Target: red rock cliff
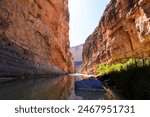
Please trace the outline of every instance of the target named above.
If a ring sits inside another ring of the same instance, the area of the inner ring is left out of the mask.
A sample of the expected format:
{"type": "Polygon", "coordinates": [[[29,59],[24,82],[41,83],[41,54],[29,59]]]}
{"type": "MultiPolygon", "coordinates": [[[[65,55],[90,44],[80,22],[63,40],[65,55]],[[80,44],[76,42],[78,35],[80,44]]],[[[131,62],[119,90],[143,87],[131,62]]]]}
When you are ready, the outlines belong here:
{"type": "Polygon", "coordinates": [[[148,0],[111,0],[111,1],[107,6],[101,19],[99,25],[91,35],[89,36],[84,45],[83,54],[83,59],[84,67],[82,71],[85,73],[94,73],[98,63],[113,63],[123,61],[125,61],[130,58],[145,58],[150,57],[150,1],[148,0]]]}
{"type": "Polygon", "coordinates": [[[73,72],[73,63],[72,58],[70,53],[70,49],[68,33],[69,27],[68,0],[1,0],[0,3],[0,75],[15,75],[30,74],[61,73],[68,73],[73,72]]]}

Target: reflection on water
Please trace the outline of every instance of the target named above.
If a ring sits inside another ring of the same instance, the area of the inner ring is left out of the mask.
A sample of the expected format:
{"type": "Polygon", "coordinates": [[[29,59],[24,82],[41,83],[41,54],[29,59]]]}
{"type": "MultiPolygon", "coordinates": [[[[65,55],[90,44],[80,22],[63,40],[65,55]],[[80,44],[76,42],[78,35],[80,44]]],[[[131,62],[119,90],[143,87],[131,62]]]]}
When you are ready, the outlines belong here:
{"type": "Polygon", "coordinates": [[[18,100],[20,99],[25,100],[23,99],[32,100],[52,100],[50,99],[57,100],[62,100],[67,99],[71,100],[88,99],[96,99],[94,100],[100,99],[104,99],[103,97],[104,93],[102,92],[98,92],[80,91],[75,91],[74,88],[75,81],[81,80],[86,78],[90,76],[76,75],[65,75],[67,76],[62,76],[56,77],[48,76],[45,78],[30,78],[26,79],[10,80],[9,82],[4,80],[5,79],[1,80],[0,85],[0,99],[5,99],[18,100]]]}
{"type": "Polygon", "coordinates": [[[36,79],[36,78],[31,79],[17,80],[9,82],[1,82],[0,85],[0,99],[44,99],[42,100],[51,99],[67,99],[69,96],[72,89],[73,83],[73,77],[69,76],[63,76],[59,77],[54,77],[40,78],[36,79]]]}

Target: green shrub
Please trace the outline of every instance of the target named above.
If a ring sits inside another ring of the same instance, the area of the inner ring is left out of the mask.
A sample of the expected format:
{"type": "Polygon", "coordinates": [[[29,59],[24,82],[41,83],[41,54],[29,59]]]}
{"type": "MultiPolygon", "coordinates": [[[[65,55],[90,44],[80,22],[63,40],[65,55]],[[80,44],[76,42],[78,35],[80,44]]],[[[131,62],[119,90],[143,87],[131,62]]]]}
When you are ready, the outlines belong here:
{"type": "Polygon", "coordinates": [[[130,60],[126,62],[126,63],[109,65],[103,65],[103,72],[101,68],[102,65],[99,65],[97,71],[100,74],[105,74],[99,78],[100,81],[105,82],[105,79],[112,88],[114,87],[117,87],[118,93],[122,95],[125,99],[150,99],[150,59],[130,59],[130,60]],[[105,72],[105,70],[106,66],[107,66],[107,72],[105,72]]]}
{"type": "Polygon", "coordinates": [[[99,74],[106,74],[110,73],[110,66],[109,65],[101,64],[100,64],[97,69],[96,72],[99,74]]]}
{"type": "Polygon", "coordinates": [[[137,67],[150,66],[150,59],[144,59],[146,60],[142,59],[130,59],[125,63],[119,63],[110,65],[104,64],[102,64],[98,65],[98,67],[96,71],[97,74],[108,74],[112,72],[120,72],[120,71],[129,69],[133,67],[137,67]]]}

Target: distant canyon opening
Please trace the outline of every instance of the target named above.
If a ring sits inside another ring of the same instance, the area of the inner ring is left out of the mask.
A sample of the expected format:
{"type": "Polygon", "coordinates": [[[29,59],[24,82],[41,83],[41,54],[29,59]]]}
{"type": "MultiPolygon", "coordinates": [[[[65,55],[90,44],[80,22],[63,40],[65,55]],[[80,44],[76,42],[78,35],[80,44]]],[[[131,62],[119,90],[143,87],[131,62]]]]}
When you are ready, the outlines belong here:
{"type": "Polygon", "coordinates": [[[68,1],[69,9],[70,18],[69,23],[69,37],[71,49],[72,56],[73,54],[75,68],[75,72],[81,72],[81,66],[83,62],[82,59],[83,46],[86,40],[89,36],[91,34],[92,34],[96,27],[97,27],[106,7],[110,1],[110,0],[103,1],[95,0],[96,1],[88,0],[70,0],[68,1]]]}

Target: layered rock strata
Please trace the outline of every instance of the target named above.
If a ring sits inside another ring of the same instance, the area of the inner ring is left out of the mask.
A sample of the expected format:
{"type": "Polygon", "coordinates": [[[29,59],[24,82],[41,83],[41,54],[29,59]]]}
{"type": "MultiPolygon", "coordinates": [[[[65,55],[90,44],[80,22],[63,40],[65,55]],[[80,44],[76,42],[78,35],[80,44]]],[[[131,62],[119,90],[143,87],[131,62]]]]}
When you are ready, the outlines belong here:
{"type": "Polygon", "coordinates": [[[129,59],[130,58],[145,58],[150,57],[150,1],[148,0],[111,0],[109,4],[107,6],[102,17],[98,26],[93,33],[89,36],[84,45],[83,52],[83,61],[84,67],[82,71],[85,73],[94,73],[97,66],[97,64],[104,63],[110,63],[123,62],[129,59]]]}
{"type": "Polygon", "coordinates": [[[71,57],[70,51],[69,38],[68,34],[69,26],[68,0],[1,0],[0,5],[0,75],[12,75],[35,74],[53,74],[68,73],[73,72],[74,67],[73,66],[72,55],[71,57]]]}

